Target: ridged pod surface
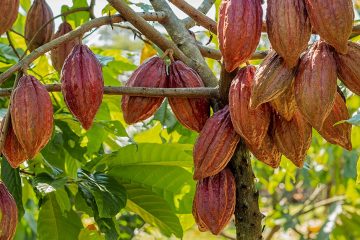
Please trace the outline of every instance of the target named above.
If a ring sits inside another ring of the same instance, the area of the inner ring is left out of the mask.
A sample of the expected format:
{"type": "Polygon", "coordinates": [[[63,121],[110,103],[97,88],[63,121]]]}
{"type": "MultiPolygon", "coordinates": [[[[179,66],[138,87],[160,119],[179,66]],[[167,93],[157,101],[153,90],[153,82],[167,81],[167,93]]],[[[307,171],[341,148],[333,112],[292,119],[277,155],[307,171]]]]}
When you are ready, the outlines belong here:
{"type": "Polygon", "coordinates": [[[339,79],[344,83],[347,88],[351,90],[354,94],[360,95],[360,65],[359,67],[360,59],[360,44],[351,42],[349,40],[348,45],[348,53],[343,55],[344,54],[337,54],[335,55],[337,64],[338,74],[339,79]]]}
{"type": "Polygon", "coordinates": [[[295,81],[295,95],[297,106],[306,120],[316,129],[320,129],[333,106],[335,98],[335,94],[337,89],[337,81],[336,64],[333,52],[330,46],[323,41],[317,41],[312,47],[302,58],[295,81]]]}
{"type": "MultiPolygon", "coordinates": [[[[74,38],[76,39],[71,40],[59,45],[58,47],[51,50],[51,59],[53,67],[59,72],[61,72],[62,67],[67,57],[71,52],[74,46],[81,43],[80,39],[78,38],[74,38]]],[[[64,35],[69,32],[73,30],[70,24],[66,22],[64,22],[59,25],[58,31],[53,35],[52,40],[64,35]]]]}
{"type": "Polygon", "coordinates": [[[37,48],[50,41],[54,32],[55,26],[53,21],[48,24],[37,34],[36,34],[42,27],[46,23],[53,18],[53,13],[51,9],[45,0],[35,0],[32,5],[27,14],[25,26],[25,37],[27,45],[29,50],[32,51],[37,48]]]}
{"type": "MultiPolygon", "coordinates": [[[[176,117],[181,124],[190,129],[195,131],[200,132],[209,117],[210,113],[210,108],[209,101],[204,98],[168,98],[171,107],[176,117]]],[[[173,88],[190,88],[205,87],[200,77],[197,73],[180,61],[176,61],[171,63],[169,73],[169,83],[168,87],[173,88]]]]}
{"type": "Polygon", "coordinates": [[[279,96],[270,102],[270,106],[274,109],[276,113],[283,117],[285,120],[290,121],[292,118],[297,108],[296,106],[296,102],[294,92],[294,84],[293,84],[279,96]]]}
{"type": "Polygon", "coordinates": [[[352,32],[353,23],[354,19],[354,12],[352,0],[306,0],[306,7],[310,18],[311,24],[315,31],[328,43],[335,48],[338,53],[346,54],[348,50],[347,43],[350,36],[352,32]]]}
{"type": "MultiPolygon", "coordinates": [[[[24,149],[19,142],[13,130],[11,122],[9,124],[9,128],[6,137],[4,147],[2,152],[6,158],[6,159],[11,166],[11,167],[15,168],[19,167],[22,163],[28,159],[26,153],[24,149]]],[[[2,128],[4,120],[3,122],[2,120],[1,127],[2,128]]]]}
{"type": "Polygon", "coordinates": [[[252,66],[247,66],[241,69],[240,69],[236,76],[233,80],[230,87],[229,96],[229,107],[231,118],[235,131],[239,134],[248,142],[253,145],[260,144],[266,135],[267,133],[270,122],[270,117],[271,113],[268,105],[266,104],[260,106],[256,109],[251,109],[249,105],[250,105],[251,90],[254,79],[256,67],[252,66]]]}
{"type": "Polygon", "coordinates": [[[231,159],[236,149],[237,144],[240,140],[240,136],[235,131],[231,122],[229,110],[228,106],[226,106],[222,109],[215,113],[212,117],[208,119],[199,135],[194,147],[193,156],[194,154],[194,164],[195,168],[194,175],[194,179],[198,180],[215,175],[225,168],[227,164],[231,159]]]}
{"type": "Polygon", "coordinates": [[[101,65],[91,50],[85,45],[80,44],[75,46],[65,62],[61,74],[61,88],[66,104],[71,112],[81,123],[84,129],[89,129],[92,125],[93,121],[102,101],[104,84],[101,65]]]}
{"type": "Polygon", "coordinates": [[[6,187],[3,182],[0,181],[0,240],[10,240],[14,237],[18,220],[18,212],[16,203],[13,197],[10,193],[6,187]]]}
{"type": "MultiPolygon", "coordinates": [[[[132,74],[129,80],[127,81],[126,86],[131,87],[142,87],[163,88],[167,86],[166,64],[165,64],[164,60],[157,56],[148,59],[148,60],[138,67],[136,71],[132,74]]],[[[144,97],[123,95],[122,100],[122,105],[121,105],[125,120],[128,124],[132,124],[146,119],[153,115],[160,106],[164,99],[163,97],[144,97]]]]}
{"type": "Polygon", "coordinates": [[[335,125],[337,123],[341,121],[349,119],[350,117],[348,110],[346,106],[345,102],[339,93],[337,92],[334,105],[331,112],[326,119],[321,130],[317,129],[321,136],[330,143],[338,145],[348,150],[352,150],[351,133],[352,125],[346,122],[335,125]]]}
{"type": "Polygon", "coordinates": [[[231,72],[248,60],[256,49],[260,40],[262,24],[262,13],[261,0],[223,0],[220,5],[218,26],[217,27],[219,44],[227,72],[231,72]]]}
{"type": "Polygon", "coordinates": [[[304,0],[268,0],[267,5],[266,20],[268,36],[272,47],[285,61],[286,64],[290,69],[296,66],[301,53],[306,49],[311,35],[311,26],[306,9],[304,0]]]}
{"type": "Polygon", "coordinates": [[[19,0],[2,0],[0,6],[0,11],[2,14],[6,14],[6,18],[4,15],[0,18],[0,35],[1,35],[10,29],[16,20],[18,15],[19,7],[19,0]]]}
{"type": "Polygon", "coordinates": [[[213,234],[218,235],[227,225],[235,211],[236,191],[235,179],[230,169],[226,168],[217,174],[217,175],[200,180],[197,184],[193,205],[193,215],[201,231],[210,230],[213,234]]]}
{"type": "Polygon", "coordinates": [[[284,91],[288,89],[293,82],[295,76],[296,68],[289,69],[285,64],[284,59],[278,55],[275,51],[271,51],[268,55],[260,65],[256,72],[254,80],[252,86],[252,91],[250,101],[250,107],[255,108],[264,103],[269,102],[281,95],[284,91]]]}
{"type": "Polygon", "coordinates": [[[12,126],[15,134],[19,142],[26,152],[28,159],[31,159],[47,144],[51,137],[53,128],[53,108],[51,100],[47,90],[34,76],[25,75],[19,79],[18,85],[14,91],[11,98],[11,105],[10,109],[12,126]]]}
{"type": "Polygon", "coordinates": [[[304,119],[299,111],[296,111],[292,119],[289,122],[280,116],[274,116],[273,137],[275,143],[280,152],[284,155],[290,160],[298,167],[302,167],[306,156],[306,153],[309,148],[311,144],[312,132],[312,128],[310,124],[304,119]]]}
{"type": "Polygon", "coordinates": [[[255,157],[255,158],[273,168],[275,168],[279,167],[281,160],[281,154],[274,142],[271,136],[267,135],[266,135],[261,144],[251,144],[247,142],[246,143],[246,144],[250,151],[255,157]]]}

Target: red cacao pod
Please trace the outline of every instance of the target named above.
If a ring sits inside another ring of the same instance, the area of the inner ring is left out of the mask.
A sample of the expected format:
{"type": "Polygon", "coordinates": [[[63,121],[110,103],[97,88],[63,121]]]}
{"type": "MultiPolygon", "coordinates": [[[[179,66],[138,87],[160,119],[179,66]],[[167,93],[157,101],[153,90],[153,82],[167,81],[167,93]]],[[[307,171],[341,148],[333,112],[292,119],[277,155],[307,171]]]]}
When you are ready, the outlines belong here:
{"type": "Polygon", "coordinates": [[[47,144],[51,137],[53,128],[53,109],[50,97],[46,89],[34,76],[25,75],[19,79],[18,85],[14,91],[11,98],[11,105],[10,109],[11,113],[12,126],[15,134],[19,142],[26,152],[28,159],[31,159],[47,144]]]}
{"type": "MultiPolygon", "coordinates": [[[[195,131],[200,132],[204,125],[210,114],[210,110],[209,101],[204,98],[168,98],[171,107],[175,115],[181,124],[190,129],[195,131]]],[[[169,73],[169,88],[188,88],[205,87],[200,77],[197,73],[180,61],[176,61],[171,63],[169,73]]]]}
{"type": "Polygon", "coordinates": [[[358,43],[348,42],[348,53],[343,55],[344,54],[335,54],[335,56],[337,64],[338,76],[340,80],[344,83],[347,88],[351,90],[354,94],[360,95],[360,69],[359,65],[360,59],[360,46],[358,43]]]}
{"type": "Polygon", "coordinates": [[[231,122],[229,109],[226,105],[223,109],[215,113],[212,117],[208,119],[199,135],[194,147],[194,162],[195,168],[194,175],[194,179],[198,180],[215,175],[225,168],[227,164],[230,160],[234,153],[237,145],[240,140],[240,136],[235,131],[231,122]]]}
{"type": "Polygon", "coordinates": [[[16,229],[18,218],[18,212],[16,203],[13,197],[10,193],[6,187],[3,182],[0,181],[0,240],[10,240],[14,237],[16,229]]]}
{"type": "Polygon", "coordinates": [[[270,115],[271,115],[269,107],[267,104],[263,104],[256,109],[251,109],[249,105],[250,101],[251,94],[251,90],[255,73],[255,66],[248,66],[239,70],[239,71],[234,79],[231,84],[229,94],[229,107],[231,118],[235,131],[241,136],[248,142],[252,144],[261,144],[262,140],[263,140],[267,133],[270,122],[270,115]]]}
{"type": "Polygon", "coordinates": [[[10,29],[16,20],[18,15],[19,7],[19,0],[2,0],[1,3],[0,8],[0,12],[3,12],[1,13],[6,14],[6,17],[4,16],[3,15],[0,19],[0,35],[1,35],[10,29]]]}
{"type": "MultiPolygon", "coordinates": [[[[76,38],[72,40],[71,40],[59,45],[58,47],[51,50],[51,59],[53,67],[59,72],[61,72],[62,67],[67,57],[71,52],[74,46],[81,43],[81,42],[80,38],[76,38]]],[[[52,40],[64,35],[67,33],[72,31],[72,28],[70,24],[66,22],[64,22],[60,24],[60,25],[57,32],[52,36],[52,40]]]]}
{"type": "MultiPolygon", "coordinates": [[[[154,56],[139,66],[137,70],[133,73],[128,81],[127,80],[126,86],[131,87],[142,87],[163,88],[167,86],[166,64],[160,57],[154,56]]],[[[132,124],[146,119],[153,115],[160,106],[164,99],[163,97],[143,97],[123,95],[122,100],[122,105],[121,105],[125,121],[129,124],[132,124]]]]}
{"type": "Polygon", "coordinates": [[[348,50],[347,46],[347,42],[352,32],[353,23],[354,19],[354,12],[352,0],[306,0],[306,7],[310,18],[311,24],[315,31],[328,43],[335,48],[338,53],[346,54],[348,50]]]}
{"type": "Polygon", "coordinates": [[[30,51],[32,51],[46,43],[50,41],[52,37],[54,30],[55,26],[52,20],[50,23],[47,22],[53,18],[53,13],[51,9],[45,0],[35,0],[32,5],[27,14],[25,26],[25,37],[27,46],[30,51]],[[42,28],[45,23],[49,23],[43,28],[42,28]],[[41,28],[42,30],[38,32],[41,28]]]}
{"type": "Polygon", "coordinates": [[[254,80],[252,86],[252,91],[250,101],[250,107],[255,108],[264,103],[269,102],[281,95],[285,90],[287,90],[292,83],[295,76],[296,68],[290,69],[285,65],[283,58],[278,55],[275,51],[271,51],[261,64],[256,72],[254,80]]]}
{"type": "Polygon", "coordinates": [[[294,115],[296,108],[297,110],[296,103],[294,92],[294,84],[293,84],[279,96],[270,102],[270,106],[274,109],[276,113],[283,117],[285,120],[290,121],[294,115]]]}
{"type": "Polygon", "coordinates": [[[330,143],[338,145],[348,150],[352,150],[351,133],[352,125],[346,122],[337,124],[339,122],[350,118],[348,110],[346,106],[345,102],[339,93],[337,92],[334,105],[331,112],[326,119],[321,130],[317,129],[321,136],[330,143]]]}
{"type": "Polygon", "coordinates": [[[254,156],[256,158],[260,161],[268,165],[273,168],[277,168],[280,164],[281,160],[281,154],[274,142],[274,141],[271,136],[267,135],[266,135],[261,144],[251,144],[247,142],[246,143],[247,146],[250,151],[254,156]]]}
{"type": "MultiPolygon", "coordinates": [[[[12,125],[10,120],[9,127],[5,140],[5,142],[4,147],[2,152],[11,166],[11,167],[15,168],[19,167],[22,163],[28,159],[26,153],[24,149],[19,142],[13,130],[12,125]]],[[[4,121],[2,121],[1,126],[2,129],[3,125],[4,121]]]]}
{"type": "Polygon", "coordinates": [[[286,65],[290,68],[292,68],[296,66],[301,53],[306,49],[311,35],[311,28],[310,21],[307,14],[304,0],[267,0],[267,7],[266,20],[268,36],[272,47],[284,60],[286,65]]]}
{"type": "Polygon", "coordinates": [[[316,129],[320,129],[333,106],[337,89],[337,85],[336,64],[333,53],[330,46],[323,41],[317,41],[312,47],[302,58],[295,81],[295,95],[297,106],[306,120],[316,129]]]}
{"type": "Polygon", "coordinates": [[[262,24],[262,13],[261,0],[223,0],[220,6],[218,26],[217,25],[218,33],[219,46],[222,54],[226,70],[230,72],[234,71],[241,64],[249,60],[254,51],[255,51],[260,40],[262,24]]]}
{"type": "Polygon", "coordinates": [[[70,54],[65,61],[61,74],[61,88],[66,104],[71,112],[81,123],[84,129],[88,130],[92,125],[93,121],[102,101],[104,84],[101,65],[91,50],[85,45],[80,44],[75,46],[70,54]]]}
{"type": "Polygon", "coordinates": [[[230,169],[226,168],[216,175],[198,181],[193,204],[193,215],[201,231],[210,230],[213,234],[218,235],[226,226],[234,213],[236,198],[236,190],[235,179],[230,169]]]}
{"type": "Polygon", "coordinates": [[[280,116],[274,116],[273,137],[275,143],[280,152],[284,155],[290,160],[298,167],[302,167],[306,156],[306,153],[309,148],[311,144],[312,132],[312,128],[310,124],[304,119],[299,111],[295,111],[293,118],[289,121],[286,120],[280,116]]]}

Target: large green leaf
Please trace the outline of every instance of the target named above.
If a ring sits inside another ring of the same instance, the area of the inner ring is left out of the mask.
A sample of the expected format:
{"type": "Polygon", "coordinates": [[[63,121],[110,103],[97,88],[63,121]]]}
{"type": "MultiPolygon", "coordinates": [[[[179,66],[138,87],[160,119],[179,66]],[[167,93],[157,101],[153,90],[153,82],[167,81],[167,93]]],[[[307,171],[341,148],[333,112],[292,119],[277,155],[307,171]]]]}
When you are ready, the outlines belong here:
{"type": "Polygon", "coordinates": [[[41,207],[39,214],[37,231],[39,240],[47,240],[49,239],[54,240],[73,239],[77,239],[79,234],[82,227],[81,221],[78,215],[72,210],[67,212],[63,215],[61,211],[60,207],[56,199],[55,193],[49,193],[45,199],[45,201],[41,207]]]}
{"type": "Polygon", "coordinates": [[[127,209],[141,216],[146,222],[151,224],[159,228],[167,237],[173,234],[180,239],[183,235],[182,227],[178,218],[171,210],[166,202],[161,198],[147,189],[140,186],[136,184],[124,184],[128,194],[127,209]]]}

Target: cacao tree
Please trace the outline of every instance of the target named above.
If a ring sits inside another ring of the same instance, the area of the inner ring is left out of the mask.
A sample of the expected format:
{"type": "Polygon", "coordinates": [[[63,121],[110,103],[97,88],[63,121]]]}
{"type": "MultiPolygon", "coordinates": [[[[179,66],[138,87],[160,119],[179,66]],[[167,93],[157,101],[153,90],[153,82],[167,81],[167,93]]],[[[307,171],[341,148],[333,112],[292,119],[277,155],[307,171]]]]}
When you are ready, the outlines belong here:
{"type": "Polygon", "coordinates": [[[273,239],[360,239],[360,209],[360,165],[358,161],[360,149],[360,48],[359,1],[343,0],[243,0],[210,0],[196,1],[174,0],[126,1],[122,0],[75,0],[64,2],[48,0],[3,0],[0,6],[0,110],[2,120],[0,139],[1,160],[0,195],[0,239],[273,239]]]}

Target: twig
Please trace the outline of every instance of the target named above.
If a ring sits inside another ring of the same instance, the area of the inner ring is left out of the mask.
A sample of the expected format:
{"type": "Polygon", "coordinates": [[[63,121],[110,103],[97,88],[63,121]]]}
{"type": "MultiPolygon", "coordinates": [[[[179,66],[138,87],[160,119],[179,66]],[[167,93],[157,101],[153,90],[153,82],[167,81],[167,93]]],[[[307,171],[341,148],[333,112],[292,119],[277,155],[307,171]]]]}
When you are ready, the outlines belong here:
{"type": "Polygon", "coordinates": [[[19,172],[26,175],[32,176],[36,176],[35,173],[28,172],[22,169],[20,169],[19,172]]]}
{"type": "Polygon", "coordinates": [[[91,2],[89,6],[89,11],[90,17],[91,19],[95,19],[96,18],[94,12],[95,3],[96,1],[95,0],[91,0],[91,2]]]}
{"type": "MultiPolygon", "coordinates": [[[[220,51],[216,49],[211,48],[198,44],[197,45],[202,55],[205,57],[217,60],[221,60],[222,56],[220,51]]],[[[254,53],[250,59],[250,60],[254,60],[263,59],[267,56],[268,52],[269,51],[258,51],[254,53]]]]}
{"type": "Polygon", "coordinates": [[[275,225],[271,230],[267,236],[266,235],[265,240],[272,240],[272,239],[276,232],[277,232],[281,229],[280,225],[275,225]]]}
{"type": "Polygon", "coordinates": [[[126,29],[132,31],[134,35],[144,42],[150,44],[150,45],[153,44],[142,36],[143,34],[141,32],[134,28],[130,26],[126,26],[119,24],[113,24],[114,27],[118,27],[124,29],[126,29]]]}
{"type": "MultiPolygon", "coordinates": [[[[119,15],[115,15],[113,16],[108,16],[97,18],[88,22],[84,24],[78,28],[70,32],[51,41],[36,49],[31,53],[25,57],[20,61],[1,74],[0,75],[0,85],[15,72],[21,69],[23,65],[28,65],[42,55],[47,52],[61,44],[81,36],[88,31],[94,28],[109,24],[110,22],[117,23],[125,20],[119,15]]],[[[155,13],[138,13],[138,15],[149,21],[158,21],[164,18],[166,14],[159,12],[155,13]]]]}
{"type": "MultiPolygon", "coordinates": [[[[206,87],[196,88],[156,88],[134,87],[124,87],[104,86],[104,94],[111,95],[127,95],[134,96],[157,97],[167,97],[190,98],[197,98],[201,97],[208,98],[219,98],[218,88],[210,88],[206,87]]],[[[61,84],[48,84],[44,86],[50,92],[61,92],[61,84]]],[[[0,90],[0,97],[6,97],[11,96],[12,88],[4,88],[0,90]]]]}
{"type": "Polygon", "coordinates": [[[203,13],[198,10],[183,0],[169,0],[169,1],[193,19],[196,23],[212,32],[212,33],[217,34],[217,22],[208,17],[203,13]]]}
{"type": "Polygon", "coordinates": [[[20,59],[20,56],[15,47],[13,44],[13,43],[10,36],[9,32],[7,30],[6,34],[9,44],[16,56],[20,59]]]}
{"type": "Polygon", "coordinates": [[[219,235],[227,239],[234,240],[236,240],[236,238],[229,235],[224,232],[221,232],[219,235]]]}
{"type": "MultiPolygon", "coordinates": [[[[204,0],[198,8],[197,10],[202,13],[204,14],[208,13],[208,12],[214,4],[216,0],[204,0]]],[[[186,28],[189,29],[196,25],[196,22],[190,17],[188,17],[183,20],[182,21],[186,28]]]]}

